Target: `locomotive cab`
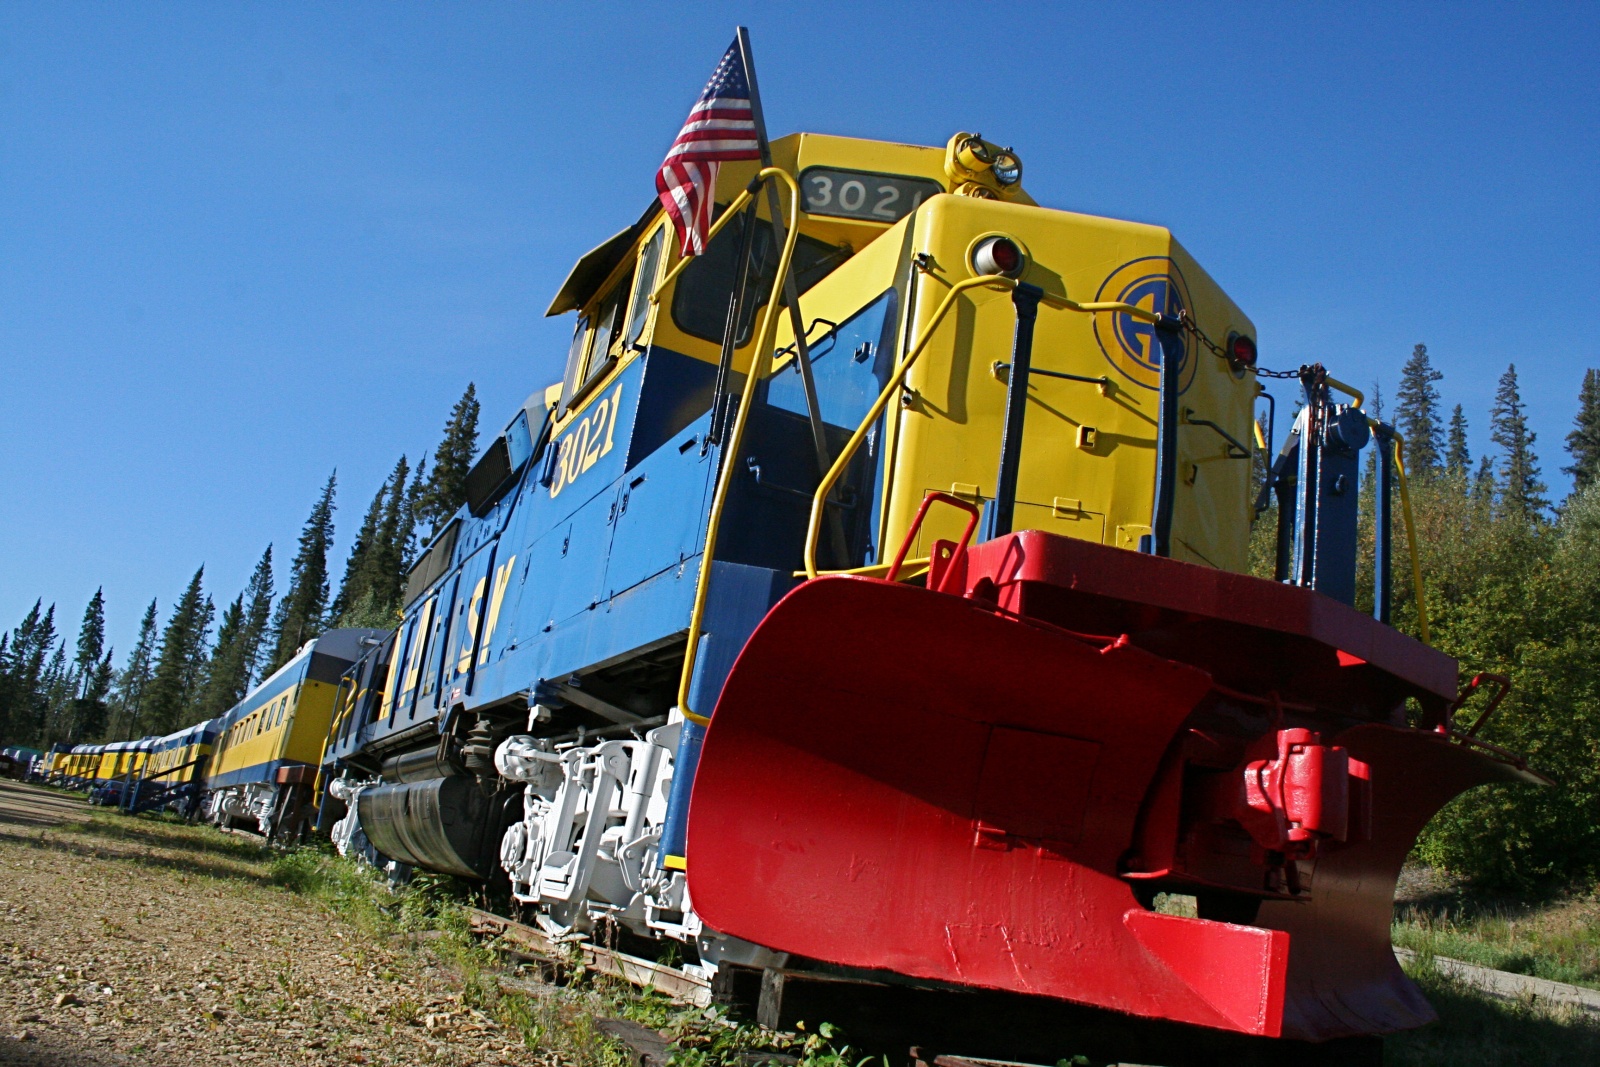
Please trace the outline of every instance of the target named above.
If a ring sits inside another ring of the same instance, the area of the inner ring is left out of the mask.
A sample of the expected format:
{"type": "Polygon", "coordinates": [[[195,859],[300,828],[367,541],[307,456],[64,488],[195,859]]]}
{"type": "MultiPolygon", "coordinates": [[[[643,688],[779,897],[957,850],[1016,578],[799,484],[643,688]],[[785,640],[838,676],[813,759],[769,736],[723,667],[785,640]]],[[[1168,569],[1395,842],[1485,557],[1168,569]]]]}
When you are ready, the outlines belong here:
{"type": "MultiPolygon", "coordinates": [[[[1022,254],[1012,276],[1052,297],[1124,303],[1166,315],[1188,312],[1193,331],[1168,343],[1183,368],[1171,540],[1176,558],[1242,572],[1251,512],[1250,458],[1257,382],[1221,345],[1242,338],[1253,347],[1254,326],[1165,228],[1038,208],[1020,187],[960,183],[947,151],[807,134],[774,142],[774,163],[797,175],[802,208],[793,264],[826,451],[836,455],[952,283],[980,274],[973,258],[979,244],[1004,239],[1022,254]]],[[[631,448],[630,465],[710,404],[746,219],[727,225],[692,264],[655,290],[678,256],[669,221],[654,206],[640,221],[580,259],[548,311],[577,317],[553,424],[555,491],[562,492],[616,443],[617,404],[646,411],[645,435],[631,448]],[[679,363],[644,375],[643,392],[607,399],[632,362],[679,363]],[[605,425],[581,427],[598,407],[605,425]]],[[[1161,340],[1152,324],[1125,313],[1090,316],[1046,307],[1038,315],[1011,529],[1036,529],[1135,550],[1150,533],[1161,340]]],[[[900,402],[873,429],[873,440],[831,509],[852,511],[845,553],[837,540],[823,546],[824,570],[884,565],[928,493],[943,492],[984,505],[995,499],[1016,314],[1005,293],[982,291],[961,300],[954,329],[939,331],[906,379],[900,402]]],[[[819,479],[791,318],[779,314],[771,378],[761,386],[751,451],[739,460],[757,496],[788,493],[801,511],[819,479]]],[[[755,326],[765,307],[779,250],[765,200],[756,198],[746,287],[728,363],[734,393],[755,357],[755,326]]],[[[729,560],[803,568],[792,515],[759,522],[762,540],[787,540],[781,547],[735,538],[723,546],[729,560]]],[[[932,543],[959,533],[960,516],[937,510],[917,533],[912,556],[926,560],[932,543]]],[[[723,204],[752,179],[754,164],[728,164],[718,182],[723,204]]],[[[762,507],[736,498],[729,526],[742,527],[762,507]]]]}

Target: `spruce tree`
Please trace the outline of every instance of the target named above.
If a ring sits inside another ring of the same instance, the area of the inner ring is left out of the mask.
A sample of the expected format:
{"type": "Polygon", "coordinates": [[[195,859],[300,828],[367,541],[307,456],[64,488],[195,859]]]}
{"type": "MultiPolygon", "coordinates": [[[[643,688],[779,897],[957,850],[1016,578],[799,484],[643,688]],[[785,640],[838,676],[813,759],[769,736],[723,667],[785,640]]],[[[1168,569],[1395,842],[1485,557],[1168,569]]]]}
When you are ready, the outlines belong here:
{"type": "Polygon", "coordinates": [[[1445,462],[1446,471],[1451,475],[1464,481],[1471,465],[1467,432],[1467,423],[1461,404],[1456,404],[1453,409],[1449,424],[1445,462]]]}
{"type": "Polygon", "coordinates": [[[247,623],[243,593],[223,611],[198,706],[198,717],[205,719],[214,718],[230,709],[245,696],[249,682],[249,665],[246,659],[247,623]]]}
{"type": "Polygon", "coordinates": [[[268,650],[266,646],[271,622],[274,587],[271,544],[269,544],[255,568],[245,591],[244,627],[240,638],[242,658],[246,671],[244,684],[246,691],[263,675],[268,650]]]}
{"type": "Polygon", "coordinates": [[[278,605],[273,624],[274,650],[265,673],[270,674],[292,658],[302,645],[322,632],[329,598],[328,553],[333,541],[333,520],[336,470],[327,481],[302,530],[296,555],[291,564],[289,588],[278,605]]]}
{"type": "Polygon", "coordinates": [[[418,520],[427,523],[430,538],[449,520],[466,500],[466,479],[476,452],[477,424],[480,406],[475,394],[475,384],[469,383],[464,394],[452,409],[444,430],[444,435],[433,456],[432,472],[417,504],[418,520]]]}
{"type": "Polygon", "coordinates": [[[1538,517],[1550,504],[1543,494],[1547,488],[1540,480],[1540,472],[1533,445],[1537,436],[1528,428],[1524,404],[1521,400],[1515,365],[1511,364],[1499,380],[1494,405],[1491,412],[1491,437],[1504,451],[1501,466],[1501,502],[1505,513],[1526,522],[1538,517]]]}
{"type": "Polygon", "coordinates": [[[366,591],[363,579],[366,572],[368,559],[378,548],[379,527],[390,482],[387,478],[374,495],[353,542],[342,579],[329,611],[330,616],[342,622],[366,591]]]}
{"type": "Polygon", "coordinates": [[[386,497],[372,552],[366,558],[362,576],[362,601],[350,619],[350,625],[370,625],[384,630],[395,624],[395,611],[399,610],[410,553],[411,532],[416,524],[405,478],[410,469],[403,455],[388,476],[386,497]]]}
{"type": "Polygon", "coordinates": [[[7,739],[11,737],[9,721],[9,711],[11,704],[12,669],[10,650],[10,632],[0,630],[0,739],[7,739]]]}
{"type": "Polygon", "coordinates": [[[108,696],[115,677],[112,650],[108,649],[100,660],[89,669],[81,683],[84,691],[76,700],[72,717],[73,731],[67,739],[72,742],[87,741],[105,736],[108,728],[109,710],[108,696]]]}
{"type": "Polygon", "coordinates": [[[1441,466],[1442,442],[1439,393],[1433,384],[1443,379],[1443,374],[1432,367],[1425,344],[1418,343],[1403,369],[1396,399],[1396,423],[1404,438],[1408,473],[1425,477],[1438,471],[1441,466]]]}
{"type": "Polygon", "coordinates": [[[108,708],[106,702],[111,680],[108,655],[104,647],[104,610],[103,589],[98,589],[87,607],[80,629],[72,669],[75,690],[68,727],[66,741],[77,742],[97,737],[105,732],[108,708]]]}
{"type": "Polygon", "coordinates": [[[1473,480],[1471,496],[1476,503],[1492,502],[1496,487],[1493,461],[1489,455],[1485,454],[1480,456],[1479,466],[1473,480]]]}
{"type": "Polygon", "coordinates": [[[123,738],[132,738],[137,736],[153,671],[156,645],[157,613],[157,602],[153,599],[148,606],[142,620],[138,637],[126,664],[116,678],[115,712],[119,723],[113,727],[112,733],[123,738]]]}
{"type": "Polygon", "coordinates": [[[39,599],[10,635],[5,665],[5,683],[0,693],[4,706],[0,708],[0,719],[6,739],[21,743],[41,738],[51,699],[51,658],[53,650],[59,651],[54,623],[54,604],[45,610],[39,599]]]}
{"type": "Polygon", "coordinates": [[[187,724],[204,681],[207,662],[207,642],[212,616],[212,604],[202,593],[203,565],[195,574],[176,606],[162,635],[159,651],[149,685],[146,703],[146,729],[158,734],[165,734],[187,724]]]}
{"type": "Polygon", "coordinates": [[[1581,492],[1600,477],[1600,370],[1586,369],[1580,392],[1578,412],[1574,419],[1574,428],[1566,437],[1566,448],[1573,460],[1572,466],[1563,467],[1563,472],[1572,476],[1574,483],[1573,494],[1581,492]]]}
{"type": "Polygon", "coordinates": [[[403,593],[405,577],[420,551],[418,543],[418,516],[427,481],[426,462],[425,457],[418,462],[406,492],[395,542],[401,555],[401,564],[396,587],[403,593]]]}
{"type": "Polygon", "coordinates": [[[104,635],[105,629],[103,587],[97,589],[86,608],[77,642],[77,652],[74,662],[75,669],[80,680],[87,678],[101,659],[104,651],[104,635]]]}
{"type": "Polygon", "coordinates": [[[71,718],[75,687],[75,679],[71,660],[68,655],[66,639],[62,638],[56,645],[42,674],[37,708],[31,734],[41,744],[49,744],[68,737],[71,729],[71,718]]]}

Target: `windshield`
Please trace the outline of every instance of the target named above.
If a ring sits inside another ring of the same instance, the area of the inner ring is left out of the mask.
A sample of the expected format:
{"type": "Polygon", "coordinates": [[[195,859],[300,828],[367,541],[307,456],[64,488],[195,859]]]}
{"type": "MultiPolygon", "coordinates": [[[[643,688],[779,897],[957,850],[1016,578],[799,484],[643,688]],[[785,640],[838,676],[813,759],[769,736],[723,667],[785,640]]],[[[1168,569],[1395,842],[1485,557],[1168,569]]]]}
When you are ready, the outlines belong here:
{"type": "MultiPolygon", "coordinates": [[[[747,217],[742,215],[716,235],[702,255],[681,273],[672,301],[672,319],[682,332],[715,343],[722,342],[737,257],[747,217]]],[[[741,310],[735,346],[748,344],[756,311],[767,303],[779,253],[770,222],[758,218],[755,229],[745,306],[741,310]]],[[[853,254],[849,246],[833,246],[801,234],[796,243],[793,264],[797,289],[801,294],[819,282],[853,254]]]]}

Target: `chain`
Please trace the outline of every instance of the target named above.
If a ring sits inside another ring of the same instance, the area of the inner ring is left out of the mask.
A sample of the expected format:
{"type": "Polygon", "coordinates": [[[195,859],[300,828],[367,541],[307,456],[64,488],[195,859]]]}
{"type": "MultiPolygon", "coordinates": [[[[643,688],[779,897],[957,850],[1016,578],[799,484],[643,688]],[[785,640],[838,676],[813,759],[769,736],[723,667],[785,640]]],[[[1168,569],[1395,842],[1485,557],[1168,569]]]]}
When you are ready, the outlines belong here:
{"type": "MultiPolygon", "coordinates": [[[[1180,308],[1177,317],[1180,328],[1216,356],[1231,361],[1232,357],[1224,348],[1213,341],[1200,329],[1193,316],[1187,308],[1180,308]]],[[[1301,370],[1283,371],[1275,371],[1257,366],[1247,368],[1258,377],[1272,379],[1298,379],[1301,375],[1301,370]]]]}
{"type": "Polygon", "coordinates": [[[1181,329],[1196,340],[1214,355],[1225,360],[1230,358],[1226,350],[1221,346],[1212,341],[1199,327],[1193,316],[1187,308],[1180,308],[1177,315],[1178,322],[1181,329]]]}

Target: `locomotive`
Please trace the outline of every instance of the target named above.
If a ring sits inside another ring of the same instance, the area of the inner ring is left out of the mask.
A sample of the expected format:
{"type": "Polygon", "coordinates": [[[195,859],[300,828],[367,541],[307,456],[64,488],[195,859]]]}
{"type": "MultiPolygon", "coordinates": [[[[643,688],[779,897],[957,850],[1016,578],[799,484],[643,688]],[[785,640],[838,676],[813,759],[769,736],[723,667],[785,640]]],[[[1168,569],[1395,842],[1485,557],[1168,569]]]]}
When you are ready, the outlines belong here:
{"type": "Polygon", "coordinates": [[[678,944],[691,971],[825,970],[830,976],[1014,993],[1240,1034],[1318,1041],[1411,1028],[1433,1016],[1389,951],[1390,900],[1402,861],[1431,814],[1461,791],[1484,781],[1540,781],[1522,760],[1457,727],[1458,664],[1390,626],[1390,479],[1405,487],[1400,437],[1319,365],[1292,375],[1304,401],[1262,486],[1253,472],[1270,439],[1256,412],[1275,411],[1249,319],[1165,228],[1041,207],[1025,191],[1017,152],[964,132],[941,149],[800,133],[772,142],[772,163],[726,163],[716,185],[717,219],[704,255],[681,259],[659,204],[578,260],[547,312],[576,318],[563,380],[531,394],[470,469],[464,507],[435,535],[409,574],[402,620],[343,675],[322,757],[321,818],[343,848],[365,847],[386,863],[502,882],[529,919],[558,937],[614,932],[678,944]],[[1374,614],[1355,610],[1359,466],[1367,449],[1379,450],[1374,614]],[[1277,494],[1277,581],[1247,575],[1250,527],[1277,494]],[[1193,898],[1194,917],[1158,908],[1163,894],[1193,898]]]}

